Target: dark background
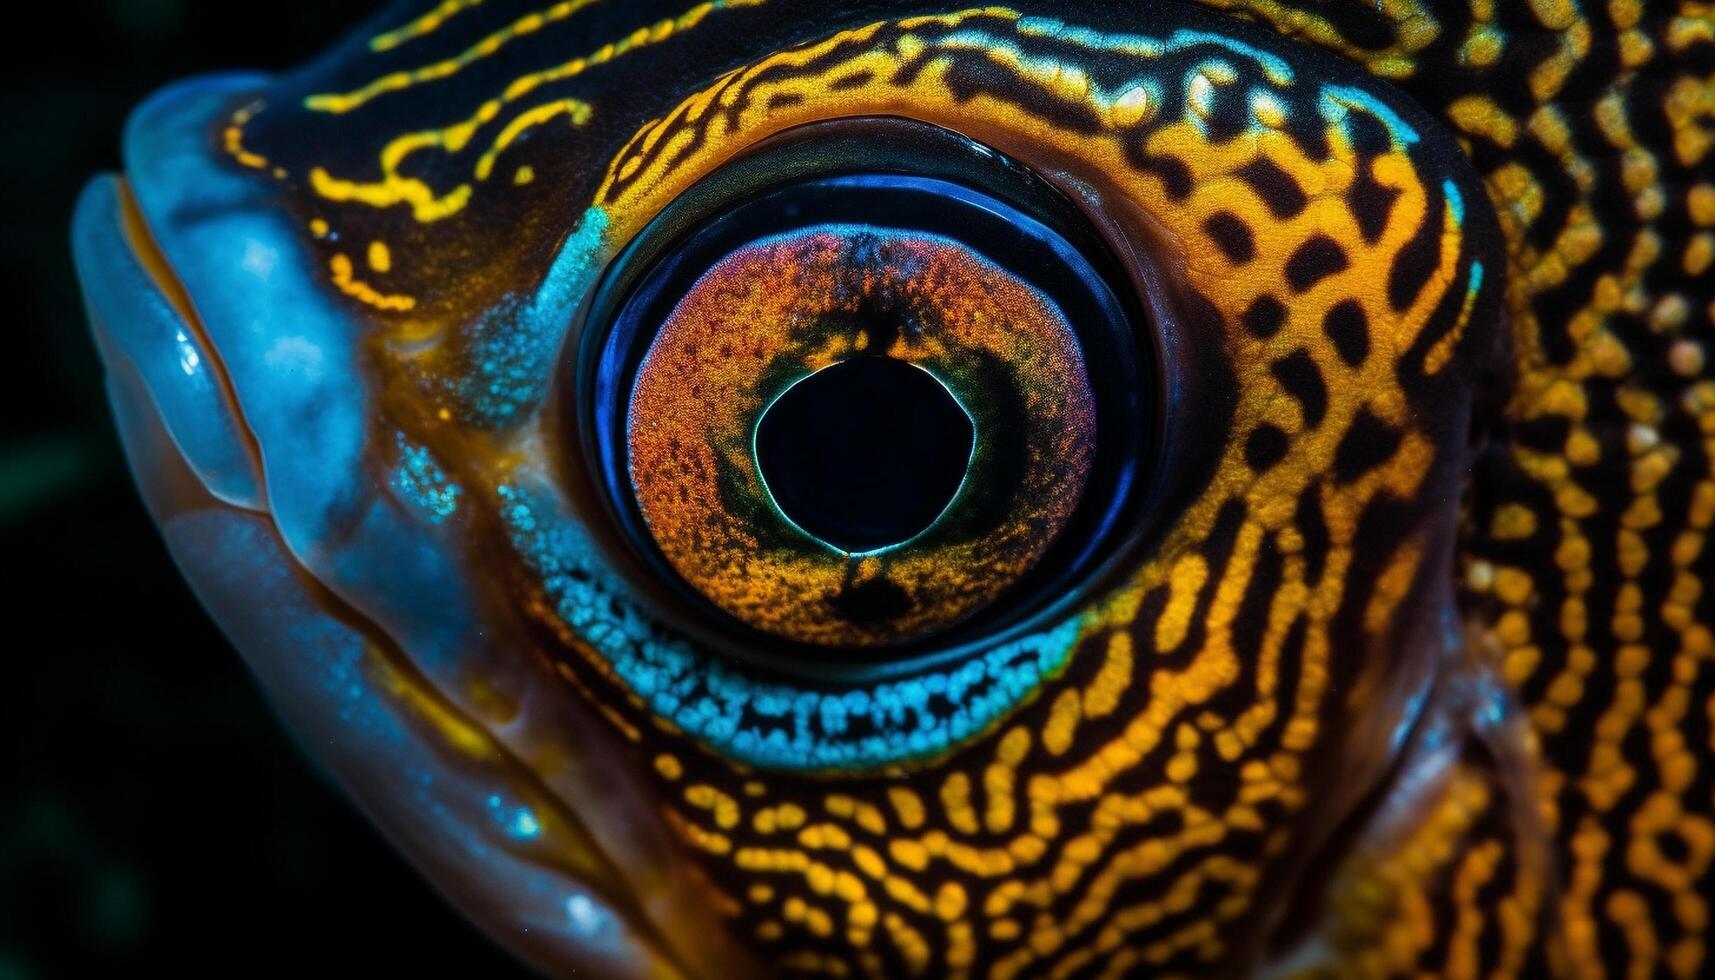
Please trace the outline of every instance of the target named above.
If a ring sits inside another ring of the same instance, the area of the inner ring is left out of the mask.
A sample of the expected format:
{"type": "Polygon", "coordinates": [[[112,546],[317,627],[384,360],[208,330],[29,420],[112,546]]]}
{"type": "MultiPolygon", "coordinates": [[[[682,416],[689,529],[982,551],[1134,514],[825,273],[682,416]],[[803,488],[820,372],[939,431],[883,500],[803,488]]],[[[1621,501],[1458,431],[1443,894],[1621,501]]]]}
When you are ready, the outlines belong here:
{"type": "Polygon", "coordinates": [[[0,616],[0,980],[71,976],[324,975],[476,972],[488,978],[516,974],[519,969],[440,901],[312,768],[279,728],[246,671],[183,585],[130,484],[102,394],[100,365],[86,332],[69,253],[67,222],[76,194],[89,175],[119,168],[118,137],[127,112],[152,89],[183,75],[219,68],[283,69],[314,55],[373,6],[350,0],[238,3],[227,0],[52,0],[26,6],[38,26],[10,25],[0,73],[0,383],[0,616]]]}

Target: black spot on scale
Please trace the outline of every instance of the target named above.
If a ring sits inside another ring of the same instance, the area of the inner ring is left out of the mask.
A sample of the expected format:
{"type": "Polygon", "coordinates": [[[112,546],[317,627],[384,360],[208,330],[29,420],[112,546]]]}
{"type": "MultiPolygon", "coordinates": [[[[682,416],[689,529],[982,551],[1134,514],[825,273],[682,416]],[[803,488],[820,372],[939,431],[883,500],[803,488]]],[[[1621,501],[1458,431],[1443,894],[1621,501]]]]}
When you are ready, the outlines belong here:
{"type": "Polygon", "coordinates": [[[1203,223],[1204,230],[1233,264],[1248,263],[1255,255],[1255,245],[1251,230],[1247,223],[1231,212],[1221,211],[1209,216],[1203,223]]]}
{"type": "Polygon", "coordinates": [[[1412,304],[1439,267],[1439,253],[1443,223],[1443,199],[1439,189],[1431,189],[1426,196],[1426,209],[1420,225],[1412,237],[1394,258],[1390,271],[1388,285],[1389,301],[1395,311],[1404,310],[1412,304]]]}
{"type": "Polygon", "coordinates": [[[833,91],[840,91],[863,87],[873,81],[875,76],[874,72],[866,69],[853,72],[836,79],[828,84],[828,88],[833,91]]]}
{"type": "Polygon", "coordinates": [[[1312,588],[1320,583],[1331,541],[1331,537],[1321,502],[1321,482],[1316,482],[1306,486],[1299,496],[1295,509],[1292,526],[1297,530],[1302,543],[1300,553],[1304,561],[1304,582],[1312,588]]]}
{"type": "Polygon", "coordinates": [[[1510,440],[1522,447],[1537,452],[1555,454],[1562,453],[1572,430],[1571,420],[1562,415],[1544,415],[1514,423],[1509,430],[1510,440]]]}
{"type": "Polygon", "coordinates": [[[1290,174],[1269,159],[1260,157],[1236,169],[1235,174],[1254,190],[1275,217],[1285,219],[1298,215],[1307,207],[1308,199],[1302,188],[1290,174]]]}
{"type": "Polygon", "coordinates": [[[1296,292],[1304,292],[1320,281],[1349,267],[1349,260],[1343,248],[1331,238],[1324,235],[1316,235],[1297,249],[1288,261],[1284,271],[1288,283],[1296,292]]]}
{"type": "Polygon", "coordinates": [[[1354,157],[1355,179],[1344,196],[1346,205],[1366,242],[1373,245],[1378,241],[1386,226],[1400,192],[1379,182],[1374,175],[1375,159],[1394,150],[1392,135],[1380,119],[1371,113],[1353,112],[1346,115],[1345,127],[1354,157]]]}
{"type": "MultiPolygon", "coordinates": [[[[1282,129],[1292,140],[1307,159],[1319,163],[1328,161],[1333,153],[1328,128],[1320,113],[1313,106],[1300,104],[1292,107],[1286,113],[1282,129]]],[[[1276,93],[1291,104],[1290,91],[1276,93]]]]}
{"type": "Polygon", "coordinates": [[[1380,118],[1369,112],[1351,112],[1346,115],[1343,124],[1354,154],[1367,161],[1392,151],[1394,147],[1393,138],[1387,127],[1380,118]]]}
{"type": "Polygon", "coordinates": [[[1252,471],[1258,474],[1264,473],[1278,463],[1286,454],[1289,443],[1287,434],[1281,428],[1269,423],[1261,423],[1247,438],[1244,451],[1246,462],[1252,471]]]}
{"type": "Polygon", "coordinates": [[[1335,479],[1342,483],[1350,483],[1387,462],[1399,449],[1402,439],[1400,431],[1373,414],[1366,407],[1358,412],[1337,448],[1334,464],[1335,479]]]}
{"type": "MultiPolygon", "coordinates": [[[[1084,102],[1057,96],[1041,86],[985,58],[957,60],[945,73],[946,88],[956,101],[962,103],[981,95],[1018,107],[1027,116],[1052,128],[1093,135],[1101,131],[1105,122],[1091,106],[1084,102]]],[[[895,84],[902,84],[907,80],[896,77],[895,84]]]]}
{"type": "Polygon", "coordinates": [[[1362,306],[1355,300],[1347,299],[1340,302],[1330,309],[1323,319],[1323,330],[1343,360],[1349,365],[1356,366],[1362,363],[1370,351],[1369,325],[1362,306]]]}
{"type": "Polygon", "coordinates": [[[1324,418],[1327,406],[1327,389],[1320,368],[1307,350],[1300,348],[1271,364],[1271,373],[1287,392],[1300,402],[1306,428],[1316,428],[1324,418]]]}
{"type": "Polygon", "coordinates": [[[1250,131],[1253,121],[1249,100],[1241,95],[1242,87],[1228,85],[1215,87],[1204,120],[1204,130],[1211,144],[1218,146],[1226,145],[1250,131]]]}
{"type": "Polygon", "coordinates": [[[1264,295],[1255,300],[1243,315],[1242,320],[1244,326],[1252,335],[1265,340],[1275,335],[1284,323],[1286,311],[1280,301],[1271,295],[1264,295]]]}
{"type": "Polygon", "coordinates": [[[1369,165],[1359,166],[1358,175],[1345,197],[1346,204],[1366,242],[1374,246],[1385,229],[1395,203],[1400,195],[1400,191],[1377,182],[1369,165]]]}
{"type": "Polygon", "coordinates": [[[1151,154],[1143,144],[1147,133],[1142,127],[1127,134],[1123,142],[1124,150],[1128,161],[1132,167],[1140,172],[1154,175],[1160,179],[1169,197],[1176,201],[1183,201],[1189,197],[1192,187],[1191,169],[1180,159],[1170,154],[1151,154]]]}

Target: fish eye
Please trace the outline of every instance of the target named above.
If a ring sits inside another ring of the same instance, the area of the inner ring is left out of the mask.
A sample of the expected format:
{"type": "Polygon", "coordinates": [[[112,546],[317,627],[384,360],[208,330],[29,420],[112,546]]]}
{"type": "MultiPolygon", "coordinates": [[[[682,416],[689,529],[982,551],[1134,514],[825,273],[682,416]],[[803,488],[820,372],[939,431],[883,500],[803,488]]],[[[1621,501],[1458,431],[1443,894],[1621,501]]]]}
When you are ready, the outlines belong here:
{"type": "Polygon", "coordinates": [[[880,118],[821,123],[781,134],[710,174],[662,210],[614,264],[596,294],[565,377],[570,469],[588,476],[610,521],[654,587],[739,655],[790,669],[897,662],[1034,621],[1080,594],[1138,525],[1166,407],[1157,373],[1158,325],[1142,308],[1110,244],[1068,196],[1026,167],[965,136],[925,124],[880,118]]]}

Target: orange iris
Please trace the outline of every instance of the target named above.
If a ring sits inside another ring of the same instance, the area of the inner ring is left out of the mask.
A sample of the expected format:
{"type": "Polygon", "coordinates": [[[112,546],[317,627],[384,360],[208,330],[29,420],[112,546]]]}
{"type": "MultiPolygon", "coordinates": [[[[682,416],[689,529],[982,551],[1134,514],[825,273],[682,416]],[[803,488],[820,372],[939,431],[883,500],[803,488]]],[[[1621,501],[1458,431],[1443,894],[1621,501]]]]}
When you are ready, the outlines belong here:
{"type": "Polygon", "coordinates": [[[655,337],[634,381],[627,420],[630,477],[635,496],[652,538],[676,573],[716,605],[750,627],[791,640],[829,646],[874,646],[909,640],[948,627],[987,605],[1037,563],[1078,505],[1095,451],[1095,407],[1077,335],[1054,300],[972,249],[941,235],[830,223],[741,246],[713,265],[682,297],[655,337]],[[929,526],[901,541],[867,550],[839,546],[803,530],[771,494],[755,451],[758,422],[791,386],[835,364],[878,356],[920,368],[942,384],[968,416],[974,440],[958,489],[929,526]]]}

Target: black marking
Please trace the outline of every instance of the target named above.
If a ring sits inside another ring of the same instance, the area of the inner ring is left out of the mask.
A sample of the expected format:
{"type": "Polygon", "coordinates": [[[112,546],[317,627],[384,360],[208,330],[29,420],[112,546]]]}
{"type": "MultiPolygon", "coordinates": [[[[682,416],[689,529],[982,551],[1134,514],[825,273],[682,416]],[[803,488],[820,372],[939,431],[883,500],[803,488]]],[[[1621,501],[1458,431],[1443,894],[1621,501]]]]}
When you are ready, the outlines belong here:
{"type": "Polygon", "coordinates": [[[833,91],[839,91],[863,87],[871,83],[875,77],[874,71],[865,69],[850,73],[830,82],[828,88],[833,91]]]}
{"type": "MultiPolygon", "coordinates": [[[[1284,576],[1285,557],[1274,533],[1263,536],[1254,560],[1251,577],[1231,625],[1231,641],[1233,650],[1243,664],[1257,664],[1263,654],[1263,646],[1268,630],[1271,609],[1284,576]]],[[[1252,671],[1250,698],[1244,704],[1255,703],[1257,696],[1254,686],[1256,672],[1252,671]]]]}
{"type": "Polygon", "coordinates": [[[1443,201],[1440,193],[1430,193],[1425,215],[1418,229],[1393,260],[1388,283],[1389,301],[1395,311],[1405,310],[1413,303],[1440,265],[1440,257],[1443,201]]]}
{"type": "Polygon", "coordinates": [[[1210,143],[1217,146],[1225,145],[1249,131],[1253,120],[1248,99],[1236,96],[1230,87],[1215,87],[1208,110],[1204,118],[1204,129],[1210,143]]]}
{"type": "Polygon", "coordinates": [[[1276,334],[1284,322],[1286,313],[1285,307],[1272,295],[1265,295],[1258,298],[1243,315],[1243,324],[1250,333],[1260,339],[1268,339],[1276,334]]]}
{"type": "Polygon", "coordinates": [[[1235,174],[1253,189],[1277,218],[1290,218],[1302,212],[1308,204],[1308,198],[1299,184],[1290,174],[1267,158],[1258,158],[1237,169],[1235,174]]]}
{"type": "MultiPolygon", "coordinates": [[[[1383,491],[1367,502],[1358,518],[1349,549],[1353,560],[1345,574],[1346,587],[1329,627],[1332,636],[1356,636],[1361,634],[1366,613],[1378,583],[1404,539],[1399,530],[1412,525],[1414,516],[1408,501],[1383,491]]],[[[1329,677],[1356,677],[1358,658],[1365,656],[1366,644],[1333,644],[1330,650],[1329,677]]],[[[1342,711],[1341,699],[1335,698],[1324,703],[1323,712],[1342,711]]]]}
{"type": "Polygon", "coordinates": [[[1279,462],[1286,454],[1289,442],[1287,434],[1277,426],[1269,423],[1262,423],[1248,436],[1245,447],[1245,457],[1247,465],[1258,474],[1265,472],[1279,462]]]}
{"type": "Polygon", "coordinates": [[[1353,112],[1346,115],[1345,123],[1353,153],[1366,161],[1388,153],[1393,149],[1393,139],[1387,127],[1379,117],[1369,112],[1353,112]]]}
{"type": "Polygon", "coordinates": [[[1514,423],[1509,433],[1513,442],[1524,448],[1544,453],[1557,454],[1564,452],[1565,445],[1572,432],[1572,421],[1563,415],[1544,415],[1514,423]]]}
{"type": "MultiPolygon", "coordinates": [[[[1036,83],[986,59],[958,58],[945,75],[947,90],[957,102],[963,103],[980,95],[1018,106],[1029,118],[1040,120],[1056,128],[1091,135],[1102,131],[1104,121],[1092,107],[1082,101],[1057,96],[1036,83]]],[[[940,55],[931,47],[914,61],[932,61],[940,55]]],[[[896,79],[896,83],[905,83],[904,79],[896,79]]]]}
{"type": "Polygon", "coordinates": [[[1366,242],[1374,246],[1385,229],[1395,203],[1401,192],[1394,188],[1384,186],[1375,180],[1371,167],[1360,167],[1358,177],[1344,198],[1366,242]]]}
{"type": "MultiPolygon", "coordinates": [[[[1295,615],[1281,642],[1278,660],[1278,673],[1274,698],[1276,705],[1290,705],[1296,702],[1302,677],[1304,650],[1308,629],[1308,619],[1303,611],[1295,615]]],[[[1265,759],[1279,748],[1287,725],[1294,714],[1290,711],[1280,709],[1258,734],[1257,739],[1249,754],[1251,758],[1265,759]]]]}
{"type": "Polygon", "coordinates": [[[1176,202],[1181,202],[1189,197],[1192,186],[1192,176],[1189,167],[1179,158],[1170,154],[1153,154],[1143,145],[1147,130],[1140,129],[1128,134],[1123,144],[1128,162],[1140,172],[1156,175],[1161,180],[1168,195],[1176,202]]]}
{"type": "Polygon", "coordinates": [[[1321,482],[1307,485],[1299,496],[1293,519],[1293,526],[1298,530],[1302,543],[1301,553],[1304,560],[1304,580],[1307,585],[1314,587],[1320,582],[1331,542],[1330,532],[1326,522],[1321,502],[1321,482]]]}
{"type": "Polygon", "coordinates": [[[1349,483],[1387,462],[1397,451],[1402,441],[1402,433],[1363,407],[1357,414],[1338,446],[1334,463],[1334,475],[1340,483],[1349,483]]]}
{"type": "Polygon", "coordinates": [[[1271,364],[1271,372],[1284,389],[1300,403],[1306,428],[1316,428],[1324,418],[1327,406],[1327,389],[1320,368],[1310,354],[1302,347],[1271,364]]]}
{"type": "Polygon", "coordinates": [[[1255,244],[1250,227],[1239,216],[1227,211],[1221,211],[1209,216],[1203,223],[1204,230],[1233,264],[1248,263],[1255,255],[1255,244]]]}
{"type": "MultiPolygon", "coordinates": [[[[1188,620],[1188,626],[1177,644],[1169,649],[1153,649],[1151,662],[1159,669],[1167,669],[1186,661],[1203,648],[1207,639],[1209,606],[1214,600],[1234,552],[1238,535],[1245,522],[1247,508],[1243,501],[1235,498],[1223,503],[1206,538],[1199,544],[1199,549],[1208,560],[1210,571],[1198,593],[1188,620]]],[[[1152,644],[1160,617],[1164,614],[1171,590],[1158,586],[1159,597],[1152,591],[1134,619],[1132,634],[1152,644]]]]}
{"type": "Polygon", "coordinates": [[[1362,363],[1370,352],[1370,342],[1368,320],[1361,305],[1356,300],[1348,299],[1342,301],[1329,310],[1323,321],[1323,329],[1342,359],[1349,365],[1356,366],[1362,363]]]}
{"type": "Polygon", "coordinates": [[[1324,235],[1316,235],[1298,248],[1286,264],[1285,273],[1289,285],[1297,292],[1304,292],[1323,279],[1346,269],[1349,265],[1349,260],[1343,248],[1331,238],[1324,235]]]}

